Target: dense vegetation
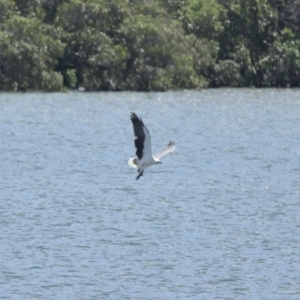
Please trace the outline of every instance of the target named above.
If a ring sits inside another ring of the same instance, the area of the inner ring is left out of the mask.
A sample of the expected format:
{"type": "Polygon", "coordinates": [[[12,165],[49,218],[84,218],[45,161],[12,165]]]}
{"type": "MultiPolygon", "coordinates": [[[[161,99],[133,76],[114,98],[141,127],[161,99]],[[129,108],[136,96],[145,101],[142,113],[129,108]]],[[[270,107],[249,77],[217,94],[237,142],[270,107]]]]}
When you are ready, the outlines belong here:
{"type": "Polygon", "coordinates": [[[35,90],[54,91],[72,88],[83,88],[87,90],[152,90],[183,89],[228,86],[237,87],[300,86],[300,0],[113,0],[0,0],[0,90],[35,90]]]}

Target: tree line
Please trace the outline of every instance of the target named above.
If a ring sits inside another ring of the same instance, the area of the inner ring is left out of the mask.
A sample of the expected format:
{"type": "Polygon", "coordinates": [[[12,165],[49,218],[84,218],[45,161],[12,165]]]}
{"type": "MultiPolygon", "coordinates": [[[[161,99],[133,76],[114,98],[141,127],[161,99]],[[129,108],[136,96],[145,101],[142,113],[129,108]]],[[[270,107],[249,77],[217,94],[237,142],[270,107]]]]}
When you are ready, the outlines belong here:
{"type": "Polygon", "coordinates": [[[0,0],[0,91],[23,91],[32,90],[55,91],[81,88],[88,91],[129,90],[146,91],[176,89],[198,89],[208,87],[300,87],[300,0],[112,0],[0,0]]]}

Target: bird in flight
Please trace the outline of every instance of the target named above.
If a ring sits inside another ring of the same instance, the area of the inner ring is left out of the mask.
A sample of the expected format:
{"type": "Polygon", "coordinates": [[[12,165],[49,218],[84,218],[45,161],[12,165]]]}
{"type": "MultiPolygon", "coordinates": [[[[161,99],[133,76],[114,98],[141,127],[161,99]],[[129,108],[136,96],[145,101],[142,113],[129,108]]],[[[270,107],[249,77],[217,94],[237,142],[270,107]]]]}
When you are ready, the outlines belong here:
{"type": "Polygon", "coordinates": [[[131,113],[131,121],[133,125],[133,130],[136,138],[134,142],[136,150],[136,154],[137,158],[130,158],[128,162],[129,166],[133,168],[137,169],[138,174],[136,180],[143,176],[144,169],[152,165],[161,163],[160,159],[167,155],[175,150],[175,145],[174,141],[170,141],[163,151],[156,155],[152,156],[151,143],[151,137],[149,132],[147,128],[144,124],[141,118],[138,117],[135,113],[131,113]]]}

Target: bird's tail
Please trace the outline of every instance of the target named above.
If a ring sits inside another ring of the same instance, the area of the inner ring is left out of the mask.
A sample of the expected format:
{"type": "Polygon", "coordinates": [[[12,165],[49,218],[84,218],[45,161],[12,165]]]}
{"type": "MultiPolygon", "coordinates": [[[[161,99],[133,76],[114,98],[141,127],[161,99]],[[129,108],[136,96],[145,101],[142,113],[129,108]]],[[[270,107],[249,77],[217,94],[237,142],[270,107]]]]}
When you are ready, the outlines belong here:
{"type": "Polygon", "coordinates": [[[133,158],[130,158],[128,162],[129,166],[136,169],[138,168],[138,163],[137,159],[133,158]]]}

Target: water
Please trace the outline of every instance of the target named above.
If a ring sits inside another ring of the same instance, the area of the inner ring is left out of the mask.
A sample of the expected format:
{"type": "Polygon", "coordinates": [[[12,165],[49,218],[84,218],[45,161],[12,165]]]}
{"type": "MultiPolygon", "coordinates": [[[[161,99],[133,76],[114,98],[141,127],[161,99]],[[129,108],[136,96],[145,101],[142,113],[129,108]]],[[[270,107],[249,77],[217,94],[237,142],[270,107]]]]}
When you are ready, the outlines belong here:
{"type": "Polygon", "coordinates": [[[300,299],[300,196],[299,173],[300,148],[299,137],[300,111],[300,90],[247,89],[233,90],[216,90],[157,93],[122,93],[0,94],[0,258],[0,299],[259,299],[300,299]],[[154,152],[162,150],[169,140],[175,140],[177,147],[175,152],[163,159],[163,164],[150,167],[139,181],[135,180],[136,172],[127,165],[128,158],[134,155],[132,127],[129,118],[131,110],[141,116],[151,132],[154,152]]]}

